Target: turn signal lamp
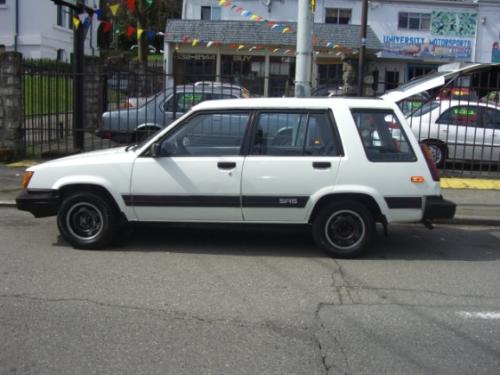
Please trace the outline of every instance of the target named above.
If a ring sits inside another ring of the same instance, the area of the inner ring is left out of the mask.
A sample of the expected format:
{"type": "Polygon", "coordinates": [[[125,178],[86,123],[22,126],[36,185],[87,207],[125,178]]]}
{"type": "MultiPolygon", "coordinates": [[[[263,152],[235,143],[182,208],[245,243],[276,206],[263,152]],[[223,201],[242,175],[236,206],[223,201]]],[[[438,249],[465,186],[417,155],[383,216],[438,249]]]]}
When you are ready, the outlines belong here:
{"type": "Polygon", "coordinates": [[[27,188],[28,185],[34,173],[35,172],[29,171],[25,171],[23,177],[22,184],[22,188],[27,188]]]}
{"type": "Polygon", "coordinates": [[[425,178],[422,176],[411,176],[411,182],[414,183],[423,183],[425,182],[425,178]]]}

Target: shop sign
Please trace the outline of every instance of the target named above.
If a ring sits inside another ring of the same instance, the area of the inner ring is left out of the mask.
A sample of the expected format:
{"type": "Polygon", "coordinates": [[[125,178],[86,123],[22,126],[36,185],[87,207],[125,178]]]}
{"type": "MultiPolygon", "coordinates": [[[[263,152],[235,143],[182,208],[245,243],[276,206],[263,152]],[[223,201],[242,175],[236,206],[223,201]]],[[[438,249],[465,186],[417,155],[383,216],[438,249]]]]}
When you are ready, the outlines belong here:
{"type": "Polygon", "coordinates": [[[214,60],[216,59],[216,55],[206,54],[177,54],[177,57],[175,57],[179,60],[192,60],[190,61],[197,60],[201,60],[205,61],[210,60],[214,60]]]}
{"type": "Polygon", "coordinates": [[[473,45],[472,41],[468,39],[442,38],[438,37],[427,37],[396,35],[385,35],[383,38],[384,51],[383,49],[383,57],[396,57],[407,58],[430,59],[442,59],[467,60],[471,58],[473,45]]]}

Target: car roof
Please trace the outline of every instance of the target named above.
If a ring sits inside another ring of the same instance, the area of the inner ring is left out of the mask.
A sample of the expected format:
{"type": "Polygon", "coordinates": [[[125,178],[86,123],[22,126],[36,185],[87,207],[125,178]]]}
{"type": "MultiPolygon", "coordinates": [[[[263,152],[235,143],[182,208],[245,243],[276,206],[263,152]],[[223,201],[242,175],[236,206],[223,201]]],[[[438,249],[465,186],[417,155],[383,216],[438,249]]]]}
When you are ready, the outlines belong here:
{"type": "Polygon", "coordinates": [[[205,101],[193,107],[193,110],[228,109],[253,109],[257,108],[270,109],[324,109],[332,107],[336,105],[346,105],[353,108],[357,107],[360,108],[378,108],[383,109],[394,108],[394,103],[376,98],[323,98],[319,97],[311,98],[290,98],[255,98],[235,99],[217,100],[205,101]]]}

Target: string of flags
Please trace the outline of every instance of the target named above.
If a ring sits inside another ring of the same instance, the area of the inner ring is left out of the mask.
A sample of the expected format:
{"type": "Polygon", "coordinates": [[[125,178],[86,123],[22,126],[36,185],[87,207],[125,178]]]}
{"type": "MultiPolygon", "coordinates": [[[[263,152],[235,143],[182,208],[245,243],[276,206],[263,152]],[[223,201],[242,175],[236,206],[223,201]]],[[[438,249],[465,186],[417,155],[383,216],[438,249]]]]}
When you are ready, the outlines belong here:
{"type": "MultiPolygon", "coordinates": [[[[233,2],[233,0],[218,0],[219,6],[223,7],[243,17],[260,24],[268,27],[272,30],[281,33],[296,33],[295,29],[286,23],[269,20],[233,2]]],[[[113,31],[113,22],[103,19],[106,12],[106,8],[94,9],[93,14],[87,13],[83,13],[73,16],[73,25],[76,30],[83,25],[86,31],[92,23],[92,19],[95,15],[97,21],[101,23],[102,32],[107,33],[113,31]]],[[[289,48],[264,47],[258,45],[230,44],[228,48],[240,51],[244,50],[253,51],[266,50],[271,53],[276,54],[295,54],[295,49],[289,48]]],[[[224,44],[220,41],[212,40],[204,40],[188,35],[183,35],[180,39],[183,44],[189,44],[194,47],[199,46],[204,46],[207,48],[218,47],[224,44]]],[[[156,35],[161,36],[166,35],[162,32],[157,32],[131,26],[127,26],[124,32],[129,39],[135,36],[139,40],[144,34],[148,40],[152,40],[156,35]]],[[[113,19],[117,15],[124,3],[131,15],[136,11],[136,0],[122,0],[121,2],[106,4],[113,19]]],[[[330,40],[324,40],[313,34],[313,44],[320,47],[335,50],[329,52],[352,50],[351,48],[340,45],[330,40]]],[[[152,6],[154,0],[143,0],[148,7],[152,6]]],[[[317,1],[310,0],[311,9],[313,12],[317,1]]],[[[167,36],[172,36],[170,32],[167,36]]]]}

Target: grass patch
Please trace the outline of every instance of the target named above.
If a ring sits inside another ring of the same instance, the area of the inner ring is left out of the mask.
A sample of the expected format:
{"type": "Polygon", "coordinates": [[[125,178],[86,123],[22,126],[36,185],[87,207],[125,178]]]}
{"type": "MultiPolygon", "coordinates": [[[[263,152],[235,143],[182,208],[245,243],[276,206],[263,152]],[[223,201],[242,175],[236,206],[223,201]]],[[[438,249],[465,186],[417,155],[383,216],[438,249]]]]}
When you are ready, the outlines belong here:
{"type": "Polygon", "coordinates": [[[58,113],[71,112],[73,108],[73,80],[69,77],[42,75],[28,75],[23,77],[24,101],[24,115],[27,116],[53,114],[58,113]]]}

